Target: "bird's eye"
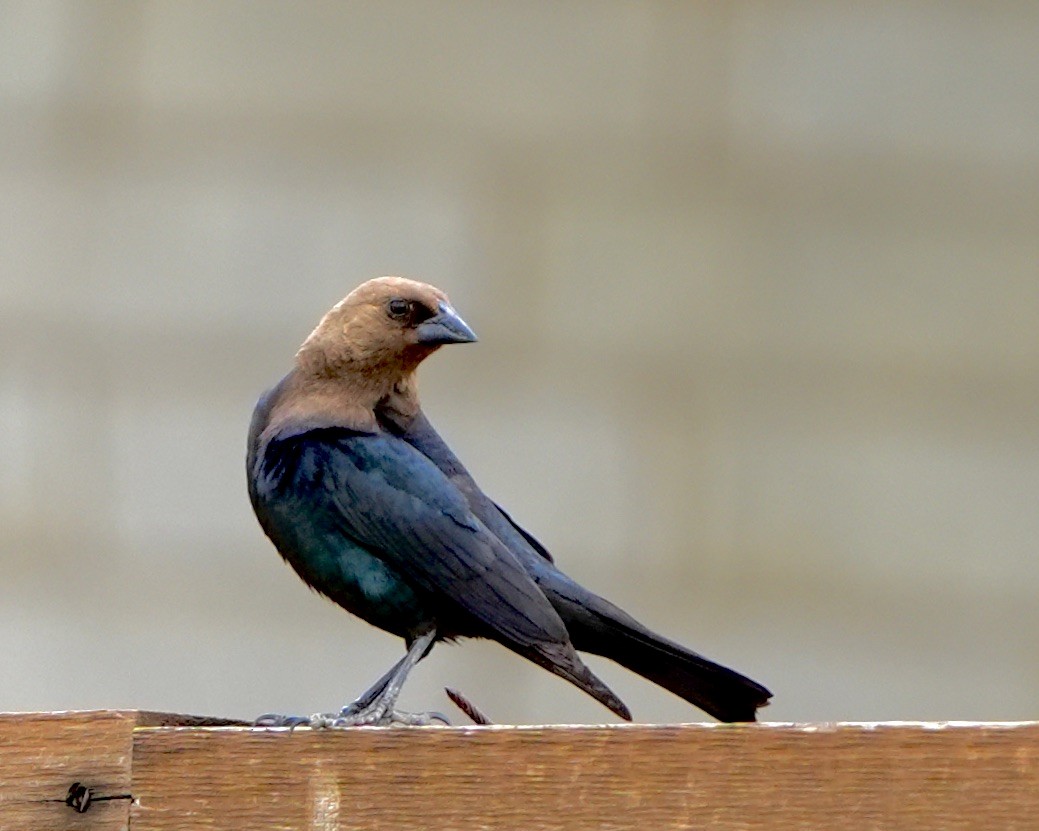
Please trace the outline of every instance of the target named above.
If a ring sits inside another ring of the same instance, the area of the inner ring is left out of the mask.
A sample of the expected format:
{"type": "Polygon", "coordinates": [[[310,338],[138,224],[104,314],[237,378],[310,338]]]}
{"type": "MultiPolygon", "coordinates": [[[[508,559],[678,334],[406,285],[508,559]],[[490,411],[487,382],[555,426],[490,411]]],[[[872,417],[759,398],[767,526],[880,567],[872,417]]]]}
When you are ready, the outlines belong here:
{"type": "Polygon", "coordinates": [[[389,301],[387,308],[388,313],[391,317],[399,320],[407,317],[411,307],[409,302],[401,298],[394,298],[389,301]]]}

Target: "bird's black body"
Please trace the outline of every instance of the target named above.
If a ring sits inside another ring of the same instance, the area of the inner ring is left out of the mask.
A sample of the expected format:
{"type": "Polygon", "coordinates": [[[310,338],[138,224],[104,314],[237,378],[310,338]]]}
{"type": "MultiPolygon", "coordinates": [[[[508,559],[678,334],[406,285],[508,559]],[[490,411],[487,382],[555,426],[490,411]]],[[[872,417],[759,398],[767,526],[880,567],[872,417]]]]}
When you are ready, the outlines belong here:
{"type": "Polygon", "coordinates": [[[416,405],[402,408],[393,391],[372,402],[369,419],[338,419],[323,409],[321,417],[311,417],[301,404],[289,418],[273,418],[301,395],[299,380],[292,373],[258,402],[250,429],[247,465],[251,501],[261,525],[284,558],[310,586],[369,623],[404,638],[408,644],[434,631],[436,640],[470,637],[488,637],[576,684],[622,717],[631,718],[626,707],[580,660],[575,649],[606,656],[683,697],[723,721],[752,721],[771,695],[764,687],[648,630],[620,609],[585,589],[557,569],[547,551],[482,492],[416,405]]]}
{"type": "Polygon", "coordinates": [[[438,639],[486,637],[498,640],[521,654],[587,689],[612,709],[627,714],[623,704],[582,665],[573,652],[563,621],[522,563],[471,511],[468,501],[443,470],[404,439],[387,431],[370,433],[335,427],[314,429],[262,443],[256,439],[266,405],[261,400],[250,437],[250,495],[260,523],[283,556],[309,585],[361,618],[408,641],[435,628],[438,639]]]}

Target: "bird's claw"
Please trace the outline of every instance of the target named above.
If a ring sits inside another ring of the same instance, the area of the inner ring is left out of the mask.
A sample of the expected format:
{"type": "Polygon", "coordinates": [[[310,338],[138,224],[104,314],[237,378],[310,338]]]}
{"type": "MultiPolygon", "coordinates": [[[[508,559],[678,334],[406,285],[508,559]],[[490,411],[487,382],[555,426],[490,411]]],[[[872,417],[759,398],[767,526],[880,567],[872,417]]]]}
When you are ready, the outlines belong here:
{"type": "Polygon", "coordinates": [[[399,722],[407,725],[416,726],[430,726],[438,723],[444,726],[451,726],[451,722],[443,713],[436,711],[431,711],[420,713],[410,713],[396,712],[393,714],[393,722],[397,723],[402,717],[406,720],[399,722]]]}
{"type": "Polygon", "coordinates": [[[267,713],[259,716],[253,722],[253,727],[266,727],[270,728],[281,727],[286,727],[293,728],[310,724],[311,719],[303,716],[284,715],[271,713],[267,713]]]}
{"type": "Polygon", "coordinates": [[[376,708],[371,708],[367,711],[354,709],[348,706],[343,708],[339,713],[317,713],[308,717],[270,713],[259,716],[253,721],[253,726],[263,728],[294,728],[304,726],[314,729],[338,729],[361,726],[427,726],[438,724],[450,726],[450,721],[445,715],[439,712],[412,713],[400,711],[386,711],[378,712],[376,708]]]}
{"type": "Polygon", "coordinates": [[[446,716],[439,712],[410,713],[373,707],[366,710],[357,710],[348,705],[338,713],[325,714],[318,713],[303,722],[313,729],[339,729],[362,726],[376,726],[387,727],[396,725],[407,726],[428,726],[439,724],[450,726],[450,722],[446,716]]]}

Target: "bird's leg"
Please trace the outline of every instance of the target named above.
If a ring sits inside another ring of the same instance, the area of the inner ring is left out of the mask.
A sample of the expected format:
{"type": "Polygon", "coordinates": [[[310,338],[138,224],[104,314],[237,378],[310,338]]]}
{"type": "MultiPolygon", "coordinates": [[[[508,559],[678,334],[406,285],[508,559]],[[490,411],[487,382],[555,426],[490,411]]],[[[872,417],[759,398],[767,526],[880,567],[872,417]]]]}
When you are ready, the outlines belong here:
{"type": "Polygon", "coordinates": [[[396,673],[407,659],[407,652],[377,681],[354,701],[342,708],[339,715],[345,717],[352,716],[370,706],[384,691],[396,673]]]}
{"type": "Polygon", "coordinates": [[[435,640],[436,630],[431,630],[413,641],[410,645],[407,654],[384,676],[355,702],[336,714],[316,714],[309,719],[310,727],[321,728],[333,728],[368,725],[387,725],[395,723],[409,725],[427,725],[437,721],[448,724],[447,718],[438,713],[406,713],[393,710],[408,674],[427,652],[435,640]]]}
{"type": "Polygon", "coordinates": [[[417,714],[387,712],[396,701],[406,676],[414,666],[428,651],[436,632],[415,641],[404,655],[382,676],[353,702],[345,706],[336,714],[318,714],[309,717],[288,715],[266,714],[259,716],[254,722],[254,726],[269,727],[287,727],[310,726],[330,727],[349,726],[355,724],[370,724],[398,722],[409,724],[427,724],[434,720],[449,723],[446,717],[439,713],[417,714]],[[376,702],[385,701],[388,688],[396,681],[396,689],[382,716],[392,716],[382,721],[354,721],[359,717],[369,717],[376,702]]]}

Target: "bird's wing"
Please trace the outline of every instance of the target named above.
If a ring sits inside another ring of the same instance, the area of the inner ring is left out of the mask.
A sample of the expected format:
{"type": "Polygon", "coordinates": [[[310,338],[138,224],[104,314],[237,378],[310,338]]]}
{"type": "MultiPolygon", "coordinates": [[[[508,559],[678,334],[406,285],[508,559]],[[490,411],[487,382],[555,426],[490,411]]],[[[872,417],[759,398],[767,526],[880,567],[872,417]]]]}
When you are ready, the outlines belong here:
{"type": "Polygon", "coordinates": [[[472,512],[523,562],[530,563],[540,558],[552,564],[553,558],[549,551],[532,535],[523,528],[499,505],[484,494],[465,467],[440,436],[421,410],[406,427],[391,422],[387,425],[401,438],[430,460],[455,484],[466,499],[472,512]]]}
{"type": "Polygon", "coordinates": [[[497,503],[492,501],[492,505],[497,511],[539,556],[550,563],[554,562],[552,555],[535,537],[521,526],[497,503]]]}
{"type": "Polygon", "coordinates": [[[375,553],[415,585],[461,608],[517,647],[569,644],[567,631],[555,610],[513,554],[475,517],[462,493],[436,465],[407,443],[387,434],[360,434],[339,430],[321,430],[308,434],[308,440],[325,442],[326,497],[333,502],[341,532],[375,553]]]}

